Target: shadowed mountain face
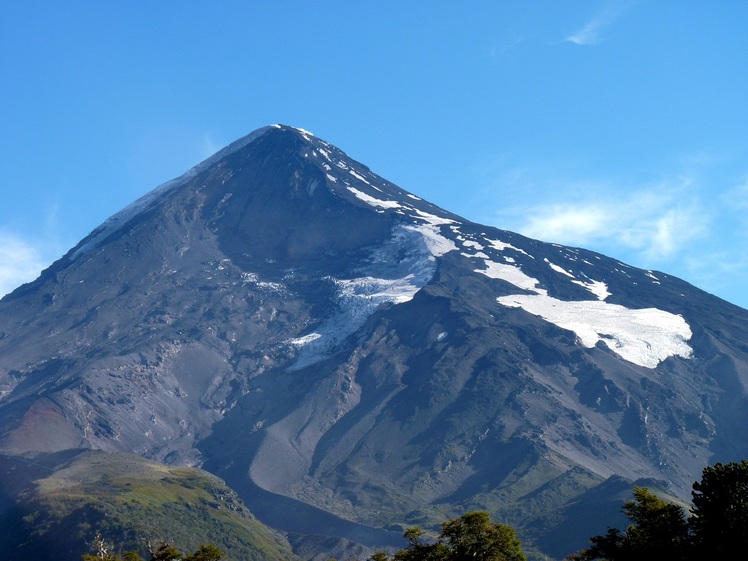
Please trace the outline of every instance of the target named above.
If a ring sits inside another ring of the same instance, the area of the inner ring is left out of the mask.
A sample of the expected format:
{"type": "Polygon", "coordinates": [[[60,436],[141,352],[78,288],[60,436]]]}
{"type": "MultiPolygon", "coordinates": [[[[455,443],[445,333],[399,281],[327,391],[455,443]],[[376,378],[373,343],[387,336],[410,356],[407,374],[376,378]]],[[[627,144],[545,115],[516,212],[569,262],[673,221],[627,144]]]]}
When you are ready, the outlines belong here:
{"type": "Polygon", "coordinates": [[[584,546],[592,533],[604,533],[611,520],[601,518],[599,527],[574,531],[571,512],[617,512],[621,487],[610,482],[647,480],[685,501],[707,464],[748,458],[748,313],[663,273],[641,270],[589,251],[544,243],[464,220],[394,186],[331,145],[297,128],[273,126],[252,133],[115,215],[40,276],[0,301],[0,450],[9,455],[82,448],[129,452],[171,464],[199,466],[221,477],[252,503],[259,518],[298,536],[323,534],[375,547],[397,544],[403,525],[430,525],[478,507],[517,527],[529,550],[560,558],[584,546]]]}

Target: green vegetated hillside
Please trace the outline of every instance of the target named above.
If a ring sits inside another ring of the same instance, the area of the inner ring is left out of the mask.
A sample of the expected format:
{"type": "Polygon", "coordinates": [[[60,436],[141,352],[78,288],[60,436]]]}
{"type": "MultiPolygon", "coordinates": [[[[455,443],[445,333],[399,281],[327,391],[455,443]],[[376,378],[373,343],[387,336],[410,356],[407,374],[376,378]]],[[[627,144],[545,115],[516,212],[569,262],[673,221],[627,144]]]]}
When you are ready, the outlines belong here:
{"type": "Polygon", "coordinates": [[[60,561],[80,561],[81,554],[89,552],[94,535],[99,532],[106,541],[117,545],[117,549],[146,551],[148,540],[154,547],[163,542],[169,542],[184,550],[193,551],[200,543],[213,543],[226,552],[228,560],[288,560],[296,558],[284,538],[260,523],[242,503],[236,494],[219,479],[199,469],[168,466],[126,454],[113,454],[97,451],[69,451],[30,458],[0,455],[0,548],[4,558],[25,561],[52,559],[60,561]]]}

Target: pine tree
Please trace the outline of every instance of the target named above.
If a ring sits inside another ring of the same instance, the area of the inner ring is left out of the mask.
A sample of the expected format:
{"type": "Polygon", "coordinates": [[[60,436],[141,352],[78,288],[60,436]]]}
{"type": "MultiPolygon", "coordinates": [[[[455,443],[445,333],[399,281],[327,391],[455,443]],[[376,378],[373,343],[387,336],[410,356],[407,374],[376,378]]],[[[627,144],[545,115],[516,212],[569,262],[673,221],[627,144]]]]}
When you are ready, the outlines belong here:
{"type": "Polygon", "coordinates": [[[716,464],[703,470],[701,482],[694,483],[692,492],[693,514],[690,523],[694,547],[698,557],[715,559],[731,557],[731,552],[748,550],[748,461],[743,460],[739,463],[716,464]]]}

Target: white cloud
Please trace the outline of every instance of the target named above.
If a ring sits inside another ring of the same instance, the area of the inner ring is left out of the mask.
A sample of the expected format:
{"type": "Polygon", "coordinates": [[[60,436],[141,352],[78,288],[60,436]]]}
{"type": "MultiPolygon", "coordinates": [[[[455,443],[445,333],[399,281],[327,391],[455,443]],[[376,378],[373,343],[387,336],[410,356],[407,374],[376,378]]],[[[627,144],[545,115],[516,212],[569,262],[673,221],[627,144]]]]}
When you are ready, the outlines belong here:
{"type": "Polygon", "coordinates": [[[202,159],[206,159],[214,154],[224,147],[224,145],[220,145],[215,142],[210,135],[205,135],[202,140],[201,153],[202,159]]]}
{"type": "Polygon", "coordinates": [[[664,197],[658,201],[641,193],[632,193],[630,198],[591,203],[581,206],[561,208],[557,206],[535,209],[524,230],[527,235],[570,245],[603,244],[614,246],[619,245],[639,252],[647,260],[672,258],[697,237],[705,232],[708,218],[693,205],[664,197]],[[652,205],[643,204],[648,199],[652,205]]]}
{"type": "Polygon", "coordinates": [[[525,224],[521,227],[522,233],[531,237],[546,240],[552,240],[560,243],[577,244],[587,243],[601,234],[609,223],[610,211],[603,206],[595,203],[589,203],[580,205],[560,204],[553,204],[525,210],[527,218],[525,224]]]}
{"type": "Polygon", "coordinates": [[[565,38],[564,41],[573,43],[579,45],[592,45],[601,42],[601,31],[621,16],[629,6],[608,2],[599,9],[592,18],[580,29],[571,35],[565,38]]]}
{"type": "Polygon", "coordinates": [[[16,234],[0,231],[0,297],[9,293],[22,284],[32,281],[37,278],[42,270],[52,263],[56,250],[46,244],[38,244],[24,239],[16,234]]]}
{"type": "Polygon", "coordinates": [[[703,224],[698,223],[698,216],[688,209],[680,208],[674,208],[655,218],[650,225],[652,229],[644,248],[648,259],[664,259],[669,258],[679,253],[683,246],[705,229],[703,224]],[[697,229],[692,229],[695,224],[697,229]]]}
{"type": "Polygon", "coordinates": [[[748,178],[745,178],[742,183],[733,188],[728,190],[723,194],[722,198],[725,204],[743,209],[748,209],[748,178]]]}
{"type": "Polygon", "coordinates": [[[719,157],[690,157],[677,162],[677,169],[672,169],[672,163],[646,173],[654,180],[642,180],[640,172],[633,177],[614,170],[592,176],[586,163],[563,161],[519,163],[506,156],[499,156],[475,168],[484,186],[477,207],[497,209],[490,215],[476,216],[477,221],[520,233],[539,240],[590,249],[638,267],[663,271],[746,308],[745,279],[748,272],[748,224],[745,219],[748,206],[748,177],[743,162],[729,155],[719,157]]]}
{"type": "Polygon", "coordinates": [[[653,185],[625,186],[615,185],[610,182],[541,180],[528,189],[517,189],[525,194],[513,204],[504,207],[495,223],[533,238],[567,245],[603,249],[609,254],[632,253],[645,262],[673,259],[699,239],[707,235],[713,212],[705,209],[691,180],[680,178],[673,182],[653,185]],[[541,202],[526,203],[529,192],[532,200],[541,202]]]}

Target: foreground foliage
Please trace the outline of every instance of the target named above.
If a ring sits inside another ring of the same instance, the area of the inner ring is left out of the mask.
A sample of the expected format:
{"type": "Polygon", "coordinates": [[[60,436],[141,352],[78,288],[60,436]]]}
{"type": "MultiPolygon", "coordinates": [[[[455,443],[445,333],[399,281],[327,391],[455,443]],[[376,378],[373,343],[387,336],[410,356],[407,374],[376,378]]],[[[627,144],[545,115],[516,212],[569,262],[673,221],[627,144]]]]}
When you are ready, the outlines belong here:
{"type": "Polygon", "coordinates": [[[235,493],[221,480],[199,469],[168,466],[130,455],[88,451],[72,451],[53,457],[46,456],[29,465],[23,458],[0,457],[0,489],[12,483],[15,487],[4,509],[0,509],[0,550],[3,558],[15,561],[36,561],[47,558],[51,548],[57,561],[79,561],[95,542],[96,532],[119,547],[108,552],[123,555],[124,551],[134,550],[147,559],[151,549],[146,544],[148,539],[153,544],[168,542],[186,553],[194,552],[200,544],[213,544],[225,552],[227,561],[286,561],[295,559],[290,546],[281,536],[258,521],[235,493]]]}
{"type": "Polygon", "coordinates": [[[567,558],[576,561],[625,561],[647,559],[657,559],[661,561],[688,561],[730,558],[737,551],[745,552],[748,548],[748,461],[744,460],[739,463],[717,464],[706,468],[703,472],[701,482],[694,482],[692,494],[693,509],[688,517],[683,507],[663,500],[644,488],[634,487],[634,500],[624,504],[624,512],[632,523],[623,531],[610,527],[606,535],[590,537],[590,547],[567,558]]]}
{"type": "MultiPolygon", "coordinates": [[[[149,551],[148,561],[219,561],[225,557],[225,553],[213,544],[201,544],[194,553],[186,555],[171,544],[163,543],[149,551]]],[[[111,551],[112,547],[97,532],[92,545],[95,553],[82,555],[82,561],[145,561],[136,550],[126,552],[121,556],[111,551]]]]}
{"type": "MultiPolygon", "coordinates": [[[[408,547],[393,554],[392,561],[461,561],[465,560],[480,561],[526,561],[526,557],[522,550],[521,543],[510,526],[490,521],[488,512],[474,511],[444,523],[437,542],[427,543],[424,539],[424,531],[417,527],[408,528],[403,535],[408,540],[408,547]]],[[[391,558],[384,552],[378,552],[370,557],[370,561],[387,561],[391,558]]]]}
{"type": "MultiPolygon", "coordinates": [[[[282,547],[269,530],[258,523],[222,481],[195,470],[163,466],[137,458],[113,460],[112,455],[86,452],[83,458],[68,458],[63,467],[50,475],[34,471],[36,464],[8,463],[0,478],[21,488],[18,499],[0,518],[0,543],[13,561],[34,561],[47,558],[51,548],[57,560],[74,561],[91,545],[93,552],[82,556],[83,561],[206,561],[232,560],[281,561],[297,558],[288,546],[282,547]],[[119,543],[118,549],[106,544],[102,535],[119,543]],[[170,536],[168,545],[161,542],[163,536],[170,536]]],[[[630,522],[623,530],[610,527],[605,535],[592,536],[589,547],[566,558],[570,561],[627,561],[631,560],[686,561],[731,558],[733,551],[748,551],[748,459],[738,463],[718,464],[704,469],[701,481],[693,483],[692,509],[663,499],[645,487],[634,487],[633,499],[624,503],[623,512],[630,522]]],[[[525,561],[527,557],[512,527],[491,521],[486,511],[474,511],[443,523],[439,534],[431,541],[420,527],[409,527],[404,534],[408,546],[394,553],[377,552],[367,561],[525,561]]]]}

